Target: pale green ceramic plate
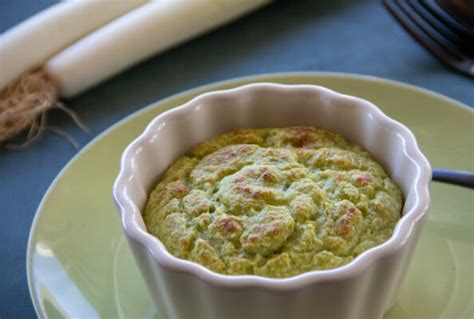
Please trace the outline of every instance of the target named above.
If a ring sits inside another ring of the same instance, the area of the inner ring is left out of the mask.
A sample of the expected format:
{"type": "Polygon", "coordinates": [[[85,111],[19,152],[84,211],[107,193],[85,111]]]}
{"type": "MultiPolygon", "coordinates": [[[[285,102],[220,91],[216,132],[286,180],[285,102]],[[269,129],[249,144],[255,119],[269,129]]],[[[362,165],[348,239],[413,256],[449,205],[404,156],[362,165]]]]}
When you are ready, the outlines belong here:
{"type": "MultiPolygon", "coordinates": [[[[415,134],[424,152],[434,167],[473,170],[473,146],[474,112],[456,101],[418,88],[376,78],[337,74],[313,73],[290,73],[258,76],[227,81],[188,91],[158,102],[120,122],[94,140],[67,165],[52,184],[38,209],[31,231],[27,255],[28,282],[35,309],[40,317],[97,317],[120,318],[156,317],[155,310],[120,228],[119,218],[112,201],[112,184],[118,172],[119,157],[126,145],[142,132],[148,122],[162,112],[185,102],[203,92],[237,86],[245,83],[267,81],[292,84],[318,84],[338,91],[370,100],[390,116],[407,125],[415,134]]],[[[424,229],[412,264],[397,303],[385,318],[471,318],[474,313],[474,251],[473,190],[434,183],[432,187],[432,209],[424,229]]]]}

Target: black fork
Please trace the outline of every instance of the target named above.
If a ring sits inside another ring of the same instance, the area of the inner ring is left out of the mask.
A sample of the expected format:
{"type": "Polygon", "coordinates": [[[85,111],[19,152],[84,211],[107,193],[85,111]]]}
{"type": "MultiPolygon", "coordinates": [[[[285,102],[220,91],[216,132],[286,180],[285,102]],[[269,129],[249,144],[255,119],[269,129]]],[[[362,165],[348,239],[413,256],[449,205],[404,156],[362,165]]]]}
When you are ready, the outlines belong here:
{"type": "Polygon", "coordinates": [[[435,56],[445,64],[466,75],[474,77],[474,0],[392,0],[384,0],[385,5],[393,15],[410,33],[414,38],[435,56]]]}

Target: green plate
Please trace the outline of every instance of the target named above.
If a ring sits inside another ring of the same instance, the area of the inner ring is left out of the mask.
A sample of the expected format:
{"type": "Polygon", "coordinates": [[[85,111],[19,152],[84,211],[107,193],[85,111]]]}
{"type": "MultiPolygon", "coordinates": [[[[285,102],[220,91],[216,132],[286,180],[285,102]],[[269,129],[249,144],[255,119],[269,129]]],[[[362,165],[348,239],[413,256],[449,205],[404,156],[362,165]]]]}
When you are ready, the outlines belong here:
{"type": "MultiPolygon", "coordinates": [[[[35,309],[40,317],[90,317],[127,318],[156,317],[155,309],[120,228],[119,218],[112,201],[111,191],[113,182],[118,172],[119,157],[126,145],[142,132],[148,122],[162,112],[181,104],[206,91],[235,87],[246,83],[267,81],[291,84],[317,84],[348,94],[365,98],[379,106],[385,113],[408,126],[415,133],[422,150],[433,166],[473,171],[473,147],[474,111],[453,100],[425,90],[399,83],[376,78],[341,74],[315,73],[288,73],[257,76],[232,80],[190,90],[158,102],[118,123],[99,136],[71,160],[54,181],[41,202],[31,229],[27,255],[28,284],[35,309]]],[[[473,190],[435,183],[431,185],[432,209],[419,242],[411,267],[396,304],[387,314],[385,318],[472,318],[474,313],[474,251],[473,190]]]]}

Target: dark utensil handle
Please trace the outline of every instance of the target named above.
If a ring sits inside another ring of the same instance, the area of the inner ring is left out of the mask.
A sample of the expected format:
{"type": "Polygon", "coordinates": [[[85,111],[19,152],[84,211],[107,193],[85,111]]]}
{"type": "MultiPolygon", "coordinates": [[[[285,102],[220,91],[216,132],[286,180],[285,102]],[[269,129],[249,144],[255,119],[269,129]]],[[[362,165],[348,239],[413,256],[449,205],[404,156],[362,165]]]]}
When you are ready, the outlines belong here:
{"type": "Polygon", "coordinates": [[[442,182],[453,184],[470,188],[474,188],[474,173],[463,171],[456,170],[440,169],[433,169],[432,180],[442,182]]]}

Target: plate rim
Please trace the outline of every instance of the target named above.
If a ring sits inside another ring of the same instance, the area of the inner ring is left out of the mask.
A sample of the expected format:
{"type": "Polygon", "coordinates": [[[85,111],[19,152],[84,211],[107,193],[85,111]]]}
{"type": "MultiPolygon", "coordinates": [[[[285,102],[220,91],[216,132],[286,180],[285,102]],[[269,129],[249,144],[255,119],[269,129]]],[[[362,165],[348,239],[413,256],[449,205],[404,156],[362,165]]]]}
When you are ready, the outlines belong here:
{"type": "Polygon", "coordinates": [[[36,209],[34,215],[30,228],[28,236],[26,254],[26,270],[28,290],[32,304],[36,314],[39,318],[45,318],[46,316],[41,310],[40,303],[35,296],[36,289],[34,287],[32,269],[32,241],[37,228],[37,224],[46,201],[50,196],[53,190],[69,168],[102,138],[123,124],[147,112],[158,104],[163,104],[173,100],[178,99],[182,96],[192,94],[195,92],[204,91],[209,88],[228,85],[234,83],[264,80],[268,82],[270,78],[290,78],[294,77],[309,78],[323,77],[328,78],[358,80],[391,86],[401,89],[412,91],[436,98],[464,111],[474,113],[474,109],[467,105],[450,97],[444,95],[415,85],[394,80],[371,75],[358,74],[354,73],[336,72],[302,71],[294,72],[277,72],[248,75],[218,81],[190,88],[173,94],[167,97],[154,101],[113,124],[100,133],[79,150],[64,166],[59,172],[48,187],[36,209]]]}

